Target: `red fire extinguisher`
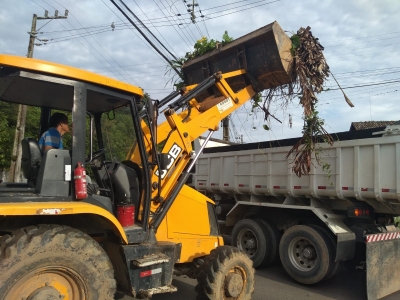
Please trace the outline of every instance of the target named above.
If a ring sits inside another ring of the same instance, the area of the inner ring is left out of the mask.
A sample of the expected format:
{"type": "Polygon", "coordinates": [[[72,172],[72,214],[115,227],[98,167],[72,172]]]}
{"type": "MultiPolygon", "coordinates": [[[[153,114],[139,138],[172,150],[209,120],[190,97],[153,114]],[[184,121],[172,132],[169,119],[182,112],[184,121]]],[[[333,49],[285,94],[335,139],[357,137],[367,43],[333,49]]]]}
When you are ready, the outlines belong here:
{"type": "Polygon", "coordinates": [[[79,163],[78,161],[77,166],[74,170],[75,190],[76,199],[80,200],[83,199],[87,198],[87,189],[86,176],[86,172],[84,168],[80,162],[79,163]]]}

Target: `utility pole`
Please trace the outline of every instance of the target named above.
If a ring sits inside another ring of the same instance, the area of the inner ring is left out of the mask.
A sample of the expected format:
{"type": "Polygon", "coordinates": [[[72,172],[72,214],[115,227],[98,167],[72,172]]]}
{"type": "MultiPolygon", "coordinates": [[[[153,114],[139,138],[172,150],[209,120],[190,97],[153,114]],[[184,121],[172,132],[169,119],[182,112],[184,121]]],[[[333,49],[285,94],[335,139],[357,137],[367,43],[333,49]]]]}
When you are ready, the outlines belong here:
{"type": "MultiPolygon", "coordinates": [[[[17,121],[12,154],[11,159],[10,169],[9,182],[20,182],[21,162],[22,155],[22,151],[21,142],[24,137],[26,119],[27,109],[27,105],[19,105],[17,121]]],[[[28,34],[30,35],[28,49],[27,57],[32,58],[37,33],[36,30],[36,26],[37,20],[67,19],[68,13],[67,9],[64,16],[58,16],[58,12],[56,9],[54,16],[48,16],[48,12],[46,9],[44,17],[38,17],[34,13],[33,16],[31,30],[28,34]]]]}
{"type": "MultiPolygon", "coordinates": [[[[187,4],[188,8],[187,10],[190,14],[190,18],[193,24],[197,23],[196,22],[195,8],[197,5],[197,7],[199,6],[198,3],[194,2],[196,1],[194,0],[192,2],[192,4],[187,4]]],[[[201,17],[203,18],[204,16],[202,13],[201,17]]],[[[184,3],[186,3],[186,0],[184,0],[184,3]]],[[[200,12],[201,14],[201,11],[200,12]]]]}

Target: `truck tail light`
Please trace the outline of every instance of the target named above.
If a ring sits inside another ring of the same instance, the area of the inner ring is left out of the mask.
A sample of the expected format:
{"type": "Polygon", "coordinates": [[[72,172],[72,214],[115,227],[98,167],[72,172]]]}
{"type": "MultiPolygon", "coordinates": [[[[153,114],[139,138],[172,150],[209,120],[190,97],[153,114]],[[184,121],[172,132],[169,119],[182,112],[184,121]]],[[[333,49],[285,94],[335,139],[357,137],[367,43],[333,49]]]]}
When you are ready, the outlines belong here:
{"type": "Polygon", "coordinates": [[[350,217],[354,217],[369,218],[372,214],[371,210],[370,208],[366,208],[354,207],[353,208],[348,210],[348,216],[350,217]]]}

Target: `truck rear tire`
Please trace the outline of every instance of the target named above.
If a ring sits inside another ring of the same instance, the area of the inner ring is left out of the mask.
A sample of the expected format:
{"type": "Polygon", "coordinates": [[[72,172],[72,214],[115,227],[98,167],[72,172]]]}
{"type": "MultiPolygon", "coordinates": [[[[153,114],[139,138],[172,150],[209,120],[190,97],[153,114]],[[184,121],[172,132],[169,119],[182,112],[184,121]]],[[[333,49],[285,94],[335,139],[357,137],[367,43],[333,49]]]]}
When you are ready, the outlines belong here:
{"type": "Polygon", "coordinates": [[[282,234],[279,230],[277,226],[273,223],[269,221],[260,219],[259,221],[263,222],[268,229],[270,233],[271,237],[270,243],[271,251],[271,262],[267,264],[270,265],[274,264],[279,261],[279,245],[282,234]]]}
{"type": "Polygon", "coordinates": [[[288,229],[283,235],[280,243],[280,247],[279,251],[282,264],[288,274],[295,280],[304,284],[314,284],[324,279],[328,276],[331,269],[331,263],[334,259],[334,253],[331,251],[329,242],[321,231],[309,226],[297,225],[288,229]]]}
{"type": "Polygon", "coordinates": [[[228,246],[222,246],[212,250],[210,254],[204,258],[204,263],[200,265],[200,270],[197,279],[198,283],[195,288],[198,294],[196,300],[250,300],[254,291],[255,277],[255,271],[249,258],[245,253],[234,247],[228,246]]]}
{"type": "Polygon", "coordinates": [[[94,299],[113,300],[116,289],[116,285],[113,268],[105,252],[96,241],[89,236],[75,229],[66,226],[50,225],[40,225],[23,228],[15,231],[10,235],[5,235],[0,238],[0,283],[0,300],[29,299],[58,299],[67,298],[73,300],[89,300],[94,299]]]}
{"type": "Polygon", "coordinates": [[[278,251],[278,247],[273,236],[273,232],[267,223],[260,220],[246,219],[241,219],[234,227],[232,231],[231,241],[231,245],[234,246],[243,251],[248,255],[253,262],[253,267],[261,267],[269,265],[274,259],[278,251]]]}
{"type": "Polygon", "coordinates": [[[329,232],[325,229],[317,225],[309,225],[310,227],[320,231],[321,236],[323,236],[329,249],[332,253],[330,256],[331,260],[330,262],[330,266],[327,274],[324,280],[327,280],[333,277],[337,272],[339,268],[340,264],[340,262],[335,262],[336,254],[336,242],[335,240],[329,232]]]}

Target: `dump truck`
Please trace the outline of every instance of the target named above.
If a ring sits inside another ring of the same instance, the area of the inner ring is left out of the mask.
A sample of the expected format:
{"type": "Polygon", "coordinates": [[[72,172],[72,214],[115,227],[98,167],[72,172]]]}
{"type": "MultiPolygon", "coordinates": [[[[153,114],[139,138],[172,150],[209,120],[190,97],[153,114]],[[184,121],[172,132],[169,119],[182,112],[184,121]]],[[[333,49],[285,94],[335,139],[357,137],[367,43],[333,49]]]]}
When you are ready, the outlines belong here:
{"type": "Polygon", "coordinates": [[[201,151],[194,152],[192,142],[207,131],[209,139],[221,120],[252,98],[257,90],[291,82],[290,40],[276,21],[206,55],[205,59],[195,59],[184,66],[186,86],[159,101],[146,100],[142,89],[120,81],[87,71],[47,61],[8,55],[0,55],[0,101],[28,106],[40,110],[40,117],[37,121],[38,135],[22,139],[22,169],[27,183],[0,182],[0,300],[31,299],[113,299],[116,290],[137,298],[149,298],[155,294],[177,291],[172,284],[173,274],[197,278],[198,299],[250,299],[254,289],[254,270],[250,258],[242,251],[234,247],[224,245],[220,234],[213,201],[185,184],[201,151]],[[48,129],[50,116],[60,111],[71,116],[72,126],[70,149],[50,149],[43,154],[36,141],[48,129]],[[166,121],[158,125],[158,115],[164,113],[166,121]],[[125,153],[122,158],[119,150],[125,153]]]}
{"type": "Polygon", "coordinates": [[[400,229],[394,226],[394,218],[400,214],[400,125],[391,125],[386,127],[337,133],[331,135],[336,140],[332,146],[322,142],[317,145],[319,163],[313,153],[312,167],[308,175],[298,177],[292,170],[294,157],[286,156],[299,139],[285,139],[204,149],[196,164],[193,184],[195,188],[215,201],[222,233],[231,235],[232,244],[247,253],[256,266],[267,266],[280,258],[285,271],[295,280],[304,284],[313,284],[332,277],[338,269],[340,263],[346,261],[361,267],[361,261],[366,269],[367,291],[368,299],[378,299],[400,290],[399,274],[400,270],[400,229]]]}

